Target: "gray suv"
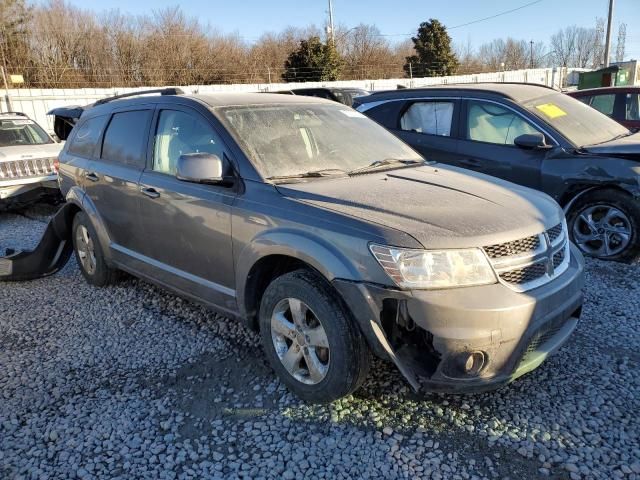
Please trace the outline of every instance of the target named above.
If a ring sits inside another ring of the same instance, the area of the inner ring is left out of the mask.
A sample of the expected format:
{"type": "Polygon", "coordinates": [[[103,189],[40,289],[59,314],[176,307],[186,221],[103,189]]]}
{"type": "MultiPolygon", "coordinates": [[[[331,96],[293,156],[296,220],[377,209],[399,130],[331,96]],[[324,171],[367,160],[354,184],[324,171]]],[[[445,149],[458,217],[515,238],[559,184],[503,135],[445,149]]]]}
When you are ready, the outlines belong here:
{"type": "MultiPolygon", "coordinates": [[[[413,388],[433,391],[466,392],[496,388],[535,368],[566,341],[578,323],[582,304],[583,258],[569,241],[562,209],[547,195],[484,175],[428,162],[376,123],[348,107],[322,99],[264,94],[184,95],[168,89],[164,95],[108,99],[84,109],[73,119],[60,112],[56,124],[74,125],[60,157],[59,182],[67,201],[47,232],[61,244],[47,255],[45,274],[57,271],[72,243],[81,272],[89,283],[102,287],[116,280],[120,269],[243,321],[260,333],[267,358],[282,381],[301,398],[314,402],[332,401],[356,390],[367,376],[371,353],[394,362],[413,388]]],[[[19,253],[0,261],[0,278],[9,279],[29,254],[19,253]]]]}

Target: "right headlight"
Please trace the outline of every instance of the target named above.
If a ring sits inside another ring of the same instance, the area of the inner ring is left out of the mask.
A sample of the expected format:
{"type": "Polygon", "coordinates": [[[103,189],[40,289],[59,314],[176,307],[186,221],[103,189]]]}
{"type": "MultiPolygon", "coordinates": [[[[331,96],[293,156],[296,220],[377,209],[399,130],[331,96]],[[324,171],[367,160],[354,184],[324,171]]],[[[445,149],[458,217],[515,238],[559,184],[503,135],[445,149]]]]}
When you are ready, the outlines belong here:
{"type": "Polygon", "coordinates": [[[439,289],[490,284],[497,283],[497,279],[485,254],[479,249],[423,250],[407,249],[371,244],[370,250],[381,266],[399,287],[409,289],[439,289]]]}

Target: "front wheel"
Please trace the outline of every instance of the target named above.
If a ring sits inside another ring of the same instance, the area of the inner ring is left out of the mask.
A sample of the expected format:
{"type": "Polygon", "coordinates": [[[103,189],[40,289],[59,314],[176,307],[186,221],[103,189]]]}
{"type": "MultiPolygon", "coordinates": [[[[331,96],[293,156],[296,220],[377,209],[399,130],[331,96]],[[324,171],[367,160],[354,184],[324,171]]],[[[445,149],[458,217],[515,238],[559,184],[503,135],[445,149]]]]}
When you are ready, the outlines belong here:
{"type": "Polygon", "coordinates": [[[369,368],[369,352],[365,341],[350,315],[325,280],[306,270],[299,270],[284,275],[273,281],[265,291],[260,308],[260,328],[263,346],[267,357],[273,369],[290,390],[305,401],[316,403],[330,402],[354,392],[365,379],[369,368]]]}
{"type": "Polygon", "coordinates": [[[640,227],[640,205],[628,195],[622,192],[614,190],[599,190],[586,194],[577,200],[569,216],[569,230],[573,240],[584,254],[605,260],[631,261],[636,257],[640,248],[640,240],[638,228],[640,227]]]}
{"type": "Polygon", "coordinates": [[[77,262],[82,274],[89,284],[101,287],[114,283],[117,279],[118,272],[107,265],[94,228],[86,214],[82,212],[78,212],[74,218],[72,230],[73,236],[73,244],[77,262]]]}

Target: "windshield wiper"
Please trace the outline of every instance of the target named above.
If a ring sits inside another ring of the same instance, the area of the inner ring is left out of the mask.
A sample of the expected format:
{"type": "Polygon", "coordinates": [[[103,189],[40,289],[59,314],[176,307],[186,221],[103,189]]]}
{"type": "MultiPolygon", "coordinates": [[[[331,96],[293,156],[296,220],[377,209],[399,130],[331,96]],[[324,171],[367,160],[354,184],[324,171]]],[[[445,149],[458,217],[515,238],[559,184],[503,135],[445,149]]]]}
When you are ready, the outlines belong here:
{"type": "Polygon", "coordinates": [[[267,177],[267,180],[274,181],[279,181],[292,179],[309,178],[330,177],[328,176],[343,175],[350,173],[338,168],[327,168],[325,169],[313,170],[311,171],[288,175],[275,176],[267,177]]]}
{"type": "Polygon", "coordinates": [[[355,175],[384,168],[396,166],[407,166],[419,164],[425,164],[428,162],[423,159],[418,160],[398,159],[389,158],[382,160],[377,160],[366,166],[355,169],[348,172],[349,175],[355,175]]]}

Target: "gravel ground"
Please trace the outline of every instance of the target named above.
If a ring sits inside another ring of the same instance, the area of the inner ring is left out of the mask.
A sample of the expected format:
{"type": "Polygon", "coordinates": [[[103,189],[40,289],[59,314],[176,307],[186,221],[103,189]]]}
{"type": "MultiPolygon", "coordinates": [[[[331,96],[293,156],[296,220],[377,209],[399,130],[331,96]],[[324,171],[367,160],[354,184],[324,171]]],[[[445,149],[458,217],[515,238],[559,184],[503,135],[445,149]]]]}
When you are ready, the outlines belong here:
{"type": "MultiPolygon", "coordinates": [[[[640,479],[640,392],[639,361],[640,266],[588,261],[585,314],[572,340],[540,368],[500,391],[471,396],[415,396],[393,367],[378,361],[361,392],[328,406],[309,406],[294,398],[272,374],[259,348],[257,336],[236,323],[130,277],[114,287],[100,290],[86,285],[73,260],[56,276],[31,282],[0,285],[0,478],[152,478],[441,478],[619,478],[640,479]]],[[[0,250],[36,244],[49,211],[28,210],[24,215],[0,214],[0,250]]]]}

